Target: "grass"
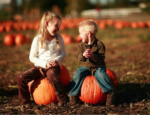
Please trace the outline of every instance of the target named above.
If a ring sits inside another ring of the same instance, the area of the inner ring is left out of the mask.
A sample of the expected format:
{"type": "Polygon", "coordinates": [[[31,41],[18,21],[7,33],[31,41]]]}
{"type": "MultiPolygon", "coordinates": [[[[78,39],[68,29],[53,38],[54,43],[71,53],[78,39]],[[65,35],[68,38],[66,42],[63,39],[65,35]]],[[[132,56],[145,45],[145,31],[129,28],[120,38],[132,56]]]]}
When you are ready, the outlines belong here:
{"type": "Polygon", "coordinates": [[[7,97],[5,96],[0,96],[0,103],[4,102],[3,101],[7,100],[7,97]]]}
{"type": "Polygon", "coordinates": [[[141,41],[146,41],[150,40],[150,35],[140,34],[138,36],[141,41]]]}

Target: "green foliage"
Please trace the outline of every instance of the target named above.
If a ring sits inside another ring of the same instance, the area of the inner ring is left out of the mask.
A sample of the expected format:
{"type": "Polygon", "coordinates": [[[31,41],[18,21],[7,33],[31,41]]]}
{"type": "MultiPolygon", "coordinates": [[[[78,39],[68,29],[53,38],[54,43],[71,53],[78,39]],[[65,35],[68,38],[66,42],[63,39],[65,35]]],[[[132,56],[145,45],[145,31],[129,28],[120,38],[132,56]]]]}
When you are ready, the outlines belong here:
{"type": "Polygon", "coordinates": [[[141,41],[146,41],[150,40],[150,35],[140,34],[138,36],[141,41]]]}
{"type": "Polygon", "coordinates": [[[66,8],[66,4],[65,0],[35,0],[37,1],[33,0],[29,0],[25,2],[24,0],[25,3],[24,3],[22,7],[30,9],[34,8],[38,8],[43,12],[47,11],[51,11],[53,6],[56,5],[60,8],[62,13],[63,13],[65,6],[66,8]]]}
{"type": "Polygon", "coordinates": [[[66,0],[67,6],[66,5],[65,10],[66,14],[70,14],[72,10],[76,10],[79,14],[82,10],[91,9],[95,7],[95,6],[90,3],[89,0],[66,0]]]}
{"type": "Polygon", "coordinates": [[[7,100],[7,97],[5,96],[0,96],[0,103],[1,103],[5,100],[7,100]]]}
{"type": "Polygon", "coordinates": [[[2,10],[0,10],[0,21],[6,20],[5,21],[10,19],[10,12],[2,10]]]}
{"type": "Polygon", "coordinates": [[[150,5],[145,8],[143,10],[142,8],[143,12],[150,13],[150,5]]]}
{"type": "Polygon", "coordinates": [[[150,105],[147,109],[147,113],[150,114],[150,105]]]}

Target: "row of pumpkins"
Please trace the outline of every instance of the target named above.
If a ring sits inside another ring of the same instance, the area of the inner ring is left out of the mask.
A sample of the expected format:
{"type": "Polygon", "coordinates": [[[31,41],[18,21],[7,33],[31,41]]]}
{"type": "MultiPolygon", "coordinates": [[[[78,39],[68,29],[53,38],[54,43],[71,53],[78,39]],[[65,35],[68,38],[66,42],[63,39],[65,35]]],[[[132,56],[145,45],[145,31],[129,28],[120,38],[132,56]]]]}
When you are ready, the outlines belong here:
{"type": "MultiPolygon", "coordinates": [[[[56,103],[58,102],[57,98],[55,94],[55,90],[52,85],[51,85],[47,79],[48,78],[43,78],[34,81],[34,80],[28,83],[29,91],[33,98],[35,102],[36,103],[40,105],[47,105],[51,103],[56,103]]],[[[101,104],[106,102],[107,93],[102,93],[102,91],[97,82],[94,76],[87,76],[84,80],[81,87],[80,94],[79,98],[84,102],[92,104],[101,104]]],[[[63,65],[61,65],[61,72],[59,76],[59,79],[62,83],[64,87],[69,87],[70,79],[70,75],[68,69],[63,65]]],[[[118,79],[116,75],[111,69],[107,68],[106,67],[106,71],[109,76],[109,78],[111,82],[113,87],[116,87],[118,84],[118,79]]]]}
{"type": "MultiPolygon", "coordinates": [[[[146,21],[133,21],[121,20],[105,19],[93,19],[97,24],[99,28],[100,29],[104,29],[108,26],[113,26],[117,29],[121,29],[125,27],[137,28],[140,27],[138,28],[143,28],[150,27],[150,20],[146,21]]],[[[0,33],[5,31],[8,32],[12,29],[14,29],[18,31],[23,30],[31,29],[38,30],[40,26],[40,20],[35,20],[37,21],[24,21],[18,22],[10,21],[6,21],[0,22],[0,33]]],[[[73,28],[78,27],[78,24],[82,21],[86,20],[88,18],[73,18],[75,19],[69,18],[63,18],[62,21],[62,23],[60,27],[60,30],[64,30],[68,28],[71,29],[75,29],[73,28]]]]}
{"type": "Polygon", "coordinates": [[[15,46],[20,46],[25,43],[28,42],[30,42],[31,41],[29,37],[26,36],[21,33],[17,33],[19,34],[7,34],[5,35],[3,40],[5,45],[8,46],[17,45],[15,46]]]}
{"type": "MultiPolygon", "coordinates": [[[[19,46],[25,43],[25,42],[29,42],[32,40],[28,37],[27,37],[24,35],[20,33],[18,34],[6,34],[4,37],[4,44],[7,46],[11,46],[15,44],[15,45],[19,46]]],[[[76,41],[76,42],[80,42],[81,40],[82,39],[78,36],[77,36],[75,41],[74,39],[71,35],[63,33],[60,35],[63,37],[64,43],[65,45],[73,43],[76,41]]]]}
{"type": "MultiPolygon", "coordinates": [[[[134,29],[139,28],[143,28],[150,27],[150,20],[146,21],[133,21],[121,20],[105,19],[93,19],[93,21],[95,21],[99,28],[99,29],[103,30],[101,29],[104,29],[109,26],[112,26],[117,29],[121,29],[125,27],[130,27],[134,29]]],[[[86,20],[86,18],[77,18],[73,19],[65,19],[63,20],[61,25],[60,30],[63,30],[67,28],[74,29],[74,28],[79,26],[77,25],[82,21],[86,20]]]]}
{"type": "Polygon", "coordinates": [[[9,32],[13,29],[18,31],[23,30],[24,30],[24,31],[29,29],[38,30],[40,25],[39,21],[30,22],[28,21],[17,22],[9,21],[3,21],[5,22],[0,22],[0,33],[5,32],[9,32]]]}

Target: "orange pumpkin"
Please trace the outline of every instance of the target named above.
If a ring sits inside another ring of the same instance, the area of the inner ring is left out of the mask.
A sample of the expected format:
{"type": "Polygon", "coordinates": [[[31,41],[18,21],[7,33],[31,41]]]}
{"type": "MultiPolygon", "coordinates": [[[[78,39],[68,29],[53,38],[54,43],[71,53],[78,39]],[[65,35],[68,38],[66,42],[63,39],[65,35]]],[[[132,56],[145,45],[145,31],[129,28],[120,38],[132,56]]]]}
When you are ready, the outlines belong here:
{"type": "Polygon", "coordinates": [[[76,42],[78,43],[82,41],[82,38],[78,35],[76,38],[76,42]]]}
{"type": "Polygon", "coordinates": [[[98,25],[99,29],[101,29],[102,30],[106,28],[106,23],[104,22],[100,22],[98,25]]]}
{"type": "Polygon", "coordinates": [[[22,45],[25,41],[25,38],[23,34],[19,34],[15,35],[15,44],[18,46],[22,45]]]}
{"type": "Polygon", "coordinates": [[[70,35],[63,33],[62,35],[61,33],[62,39],[63,37],[64,43],[65,45],[73,43],[74,41],[73,37],[70,35]]]}
{"type": "Polygon", "coordinates": [[[14,38],[12,34],[7,34],[4,38],[4,43],[6,46],[10,46],[14,44],[14,38]]]}
{"type": "Polygon", "coordinates": [[[131,28],[135,29],[135,28],[139,27],[138,26],[137,22],[131,22],[130,24],[131,28]]]}
{"type": "Polygon", "coordinates": [[[67,28],[65,24],[63,22],[60,27],[60,30],[65,30],[67,28]]]}
{"type": "Polygon", "coordinates": [[[9,32],[11,30],[11,26],[7,25],[5,27],[6,32],[9,32]]]}
{"type": "Polygon", "coordinates": [[[40,23],[38,22],[36,22],[33,28],[35,29],[33,30],[38,30],[40,26],[40,23]]]}
{"type": "Polygon", "coordinates": [[[27,23],[25,22],[23,22],[21,26],[22,30],[27,30],[27,23]]]}
{"type": "Polygon", "coordinates": [[[113,25],[114,21],[112,19],[109,19],[106,21],[107,25],[111,26],[109,25],[113,25]]]}
{"type": "Polygon", "coordinates": [[[55,90],[52,85],[51,85],[47,79],[48,78],[43,78],[45,79],[39,79],[35,81],[31,84],[31,93],[33,98],[36,104],[37,103],[39,105],[43,104],[44,105],[50,104],[52,102],[56,103],[57,102],[57,98],[55,94],[55,90]]]}
{"type": "Polygon", "coordinates": [[[0,25],[0,33],[4,31],[4,26],[2,25],[0,25]]]}
{"type": "Polygon", "coordinates": [[[62,64],[60,68],[61,70],[61,71],[59,75],[59,78],[63,85],[63,86],[67,86],[70,82],[70,74],[67,68],[63,65],[62,64]]]}
{"type": "Polygon", "coordinates": [[[138,21],[140,22],[137,22],[138,26],[142,28],[145,28],[146,27],[146,23],[142,21],[138,21]]]}
{"type": "Polygon", "coordinates": [[[116,23],[114,25],[115,28],[118,29],[122,29],[123,27],[123,23],[120,21],[116,21],[116,23]]]}
{"type": "MultiPolygon", "coordinates": [[[[102,93],[102,91],[97,82],[94,76],[87,76],[84,80],[82,86],[81,85],[81,90],[79,98],[84,102],[92,104],[101,104],[105,102],[106,102],[107,95],[106,93],[102,93]]],[[[114,88],[115,87],[118,85],[118,80],[116,74],[111,70],[107,68],[106,67],[106,72],[109,76],[110,81],[111,81],[114,83],[112,84],[114,88]]]]}
{"type": "Polygon", "coordinates": [[[150,26],[150,21],[147,21],[146,23],[149,28],[150,26]]]}
{"type": "MultiPolygon", "coordinates": [[[[52,85],[51,85],[47,79],[48,78],[42,78],[44,79],[39,79],[35,81],[32,81],[28,83],[29,88],[29,92],[31,93],[33,98],[36,104],[37,103],[39,105],[44,104],[42,105],[46,105],[52,103],[52,102],[55,103],[57,102],[57,98],[55,94],[55,90],[52,85]]],[[[65,66],[61,65],[61,72],[59,76],[60,81],[62,82],[63,86],[65,86],[69,85],[70,80],[70,76],[69,72],[65,66]]]]}

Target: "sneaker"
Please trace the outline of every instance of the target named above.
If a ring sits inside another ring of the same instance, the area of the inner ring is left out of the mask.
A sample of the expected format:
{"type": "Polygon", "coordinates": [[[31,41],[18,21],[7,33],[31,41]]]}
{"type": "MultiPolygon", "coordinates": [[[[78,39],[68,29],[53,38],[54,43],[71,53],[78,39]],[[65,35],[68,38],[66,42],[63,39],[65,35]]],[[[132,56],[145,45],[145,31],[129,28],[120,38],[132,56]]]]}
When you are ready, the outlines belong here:
{"type": "Polygon", "coordinates": [[[69,104],[70,103],[72,105],[77,104],[78,103],[78,99],[77,96],[70,96],[69,104]]]}
{"type": "Polygon", "coordinates": [[[114,105],[115,97],[114,92],[109,92],[107,95],[106,106],[114,105]]]}

